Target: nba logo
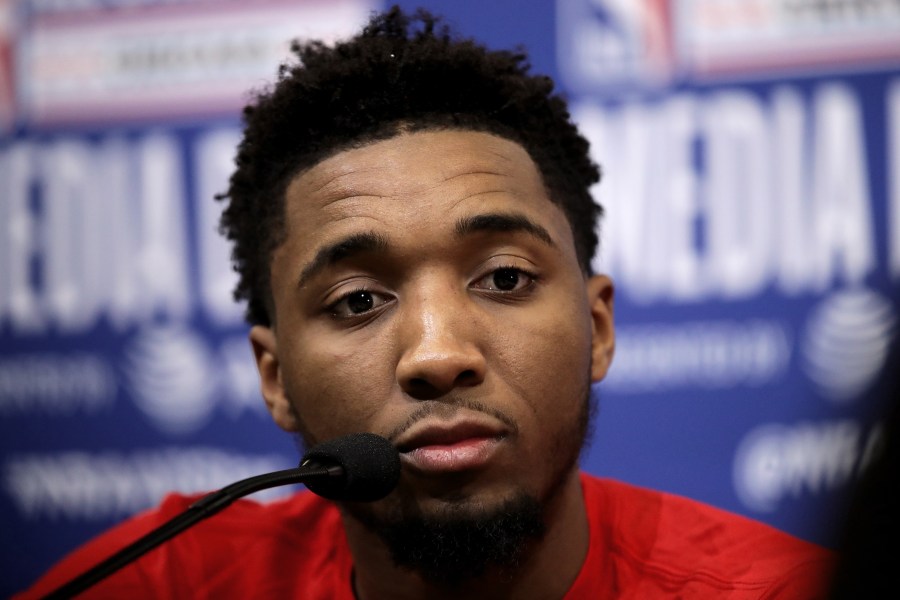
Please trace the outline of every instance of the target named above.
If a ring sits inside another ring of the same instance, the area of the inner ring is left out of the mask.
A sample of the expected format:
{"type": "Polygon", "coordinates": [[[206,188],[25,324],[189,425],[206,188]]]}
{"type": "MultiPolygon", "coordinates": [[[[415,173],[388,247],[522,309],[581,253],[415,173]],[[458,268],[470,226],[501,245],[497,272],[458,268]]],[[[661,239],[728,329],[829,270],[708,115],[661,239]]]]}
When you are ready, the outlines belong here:
{"type": "Polygon", "coordinates": [[[671,0],[557,0],[557,53],[558,65],[563,78],[570,89],[577,91],[594,91],[609,87],[660,87],[672,81],[674,67],[671,0]]]}

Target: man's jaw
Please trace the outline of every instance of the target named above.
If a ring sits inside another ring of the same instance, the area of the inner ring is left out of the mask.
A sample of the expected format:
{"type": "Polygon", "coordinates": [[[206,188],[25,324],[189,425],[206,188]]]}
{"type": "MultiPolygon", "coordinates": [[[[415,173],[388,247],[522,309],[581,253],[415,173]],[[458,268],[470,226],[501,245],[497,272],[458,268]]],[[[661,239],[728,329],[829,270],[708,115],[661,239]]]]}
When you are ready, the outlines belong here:
{"type": "MultiPolygon", "coordinates": [[[[506,444],[514,446],[520,435],[517,424],[506,415],[477,402],[464,400],[451,404],[423,401],[407,420],[386,436],[403,451],[403,476],[397,490],[384,500],[372,504],[344,503],[340,508],[348,530],[348,541],[356,540],[355,554],[375,553],[403,570],[411,571],[432,585],[453,590],[476,581],[485,572],[505,577],[521,566],[549,535],[570,493],[581,494],[577,462],[594,409],[587,377],[581,409],[570,430],[560,432],[546,461],[534,468],[549,469],[549,480],[542,490],[523,490],[516,477],[485,478],[480,466],[457,471],[436,471],[434,476],[417,475],[413,467],[413,455],[419,450],[464,454],[460,447],[471,443],[477,446],[480,439],[500,439],[496,443],[501,451],[506,444]],[[461,414],[483,425],[452,424],[461,414]],[[432,428],[431,420],[451,422],[432,428]],[[446,535],[455,539],[448,545],[443,543],[446,535]],[[474,547],[479,549],[477,555],[469,551],[474,547]]],[[[378,558],[368,573],[383,576],[387,565],[378,558]]]]}

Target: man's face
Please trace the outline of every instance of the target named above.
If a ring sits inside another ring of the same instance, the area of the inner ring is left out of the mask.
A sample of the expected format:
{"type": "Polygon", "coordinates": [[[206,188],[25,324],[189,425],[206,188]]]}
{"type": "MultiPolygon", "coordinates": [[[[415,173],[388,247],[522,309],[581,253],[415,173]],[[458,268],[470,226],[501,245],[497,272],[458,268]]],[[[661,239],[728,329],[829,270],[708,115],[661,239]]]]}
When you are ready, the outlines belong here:
{"type": "Polygon", "coordinates": [[[497,136],[469,131],[436,131],[406,134],[340,153],[297,175],[286,191],[286,236],[270,263],[275,328],[254,327],[251,336],[261,375],[264,396],[276,422],[286,430],[300,432],[309,445],[354,432],[373,432],[389,438],[401,451],[403,470],[399,488],[371,511],[406,506],[426,515],[453,506],[492,507],[523,493],[542,500],[572,476],[583,435],[583,419],[590,383],[604,377],[612,352],[611,285],[605,277],[585,278],[577,261],[570,227],[561,209],[549,200],[536,166],[522,146],[497,136]]]}

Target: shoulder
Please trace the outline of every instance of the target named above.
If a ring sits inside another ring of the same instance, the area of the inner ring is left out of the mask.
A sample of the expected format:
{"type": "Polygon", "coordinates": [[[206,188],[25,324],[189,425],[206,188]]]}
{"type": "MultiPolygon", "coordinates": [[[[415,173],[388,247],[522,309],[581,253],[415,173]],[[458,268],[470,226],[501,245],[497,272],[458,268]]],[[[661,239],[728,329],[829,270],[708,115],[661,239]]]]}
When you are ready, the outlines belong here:
{"type": "MultiPolygon", "coordinates": [[[[115,597],[117,590],[146,589],[148,597],[165,595],[164,590],[206,589],[212,595],[214,585],[231,592],[263,582],[277,586],[273,591],[286,591],[298,583],[278,572],[277,565],[289,557],[296,569],[290,569],[291,574],[326,565],[322,577],[341,577],[336,571],[346,565],[349,574],[350,562],[339,514],[334,504],[306,492],[273,502],[263,503],[243,499],[171,539],[99,584],[95,591],[101,596],[115,597]]],[[[50,570],[22,598],[40,597],[93,566],[187,509],[199,497],[171,494],[158,507],[138,515],[109,530],[77,549],[50,570]]]]}
{"type": "Polygon", "coordinates": [[[750,597],[789,597],[803,589],[802,597],[814,597],[824,588],[835,559],[832,552],[761,523],[684,497],[584,475],[582,481],[592,534],[602,536],[627,580],[629,573],[638,573],[647,581],[655,581],[662,586],[669,585],[686,593],[700,589],[698,595],[728,592],[739,598],[744,591],[750,597]]]}

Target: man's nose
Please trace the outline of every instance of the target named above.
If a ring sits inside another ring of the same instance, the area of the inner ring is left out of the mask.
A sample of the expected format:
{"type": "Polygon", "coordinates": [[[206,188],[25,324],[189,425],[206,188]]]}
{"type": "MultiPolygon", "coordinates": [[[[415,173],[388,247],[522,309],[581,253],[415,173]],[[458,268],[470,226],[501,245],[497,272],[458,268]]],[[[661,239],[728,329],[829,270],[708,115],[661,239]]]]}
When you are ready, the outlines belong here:
{"type": "Polygon", "coordinates": [[[402,389],[411,396],[419,400],[435,399],[458,387],[468,387],[480,384],[485,378],[486,362],[475,335],[477,327],[472,314],[461,300],[443,295],[436,298],[415,300],[403,308],[399,333],[402,346],[402,353],[397,366],[397,379],[402,389]]]}

